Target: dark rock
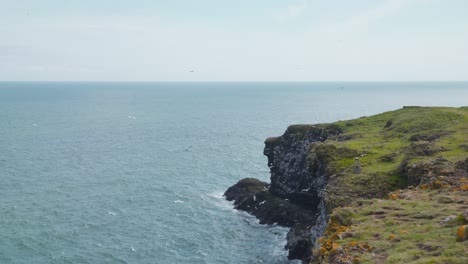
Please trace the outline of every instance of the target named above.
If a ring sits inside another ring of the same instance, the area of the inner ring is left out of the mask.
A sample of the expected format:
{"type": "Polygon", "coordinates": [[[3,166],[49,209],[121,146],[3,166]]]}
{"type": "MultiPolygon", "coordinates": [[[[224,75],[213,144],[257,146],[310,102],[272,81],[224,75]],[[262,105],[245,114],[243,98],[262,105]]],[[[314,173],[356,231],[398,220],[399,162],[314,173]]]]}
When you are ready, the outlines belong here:
{"type": "Polygon", "coordinates": [[[468,151],[468,144],[463,144],[459,145],[460,148],[466,151],[468,151]]]}
{"type": "Polygon", "coordinates": [[[460,170],[462,172],[460,173],[468,174],[468,158],[467,158],[464,160],[460,161],[456,163],[456,169],[460,170]]]}
{"type": "Polygon", "coordinates": [[[407,160],[405,160],[400,164],[399,173],[406,176],[408,181],[408,185],[416,185],[430,183],[432,178],[440,175],[449,176],[453,176],[455,173],[455,169],[454,164],[442,157],[437,157],[437,158],[426,161],[419,162],[414,164],[409,164],[407,160]]]}
{"type": "MultiPolygon", "coordinates": [[[[228,201],[233,201],[236,209],[245,211],[255,216],[259,219],[261,224],[276,224],[291,228],[287,236],[287,243],[285,247],[289,252],[288,259],[300,259],[306,261],[310,260],[312,243],[311,242],[311,231],[310,226],[315,224],[317,217],[317,211],[303,206],[305,204],[296,204],[271,193],[268,189],[268,184],[252,178],[245,178],[229,188],[224,195],[228,201]]],[[[317,199],[315,197],[310,199],[317,199]]]]}
{"type": "Polygon", "coordinates": [[[398,155],[395,153],[390,153],[392,154],[387,154],[380,157],[380,160],[384,162],[391,162],[395,160],[395,159],[398,155]]]}
{"type": "Polygon", "coordinates": [[[384,127],[384,128],[388,128],[392,126],[393,122],[392,120],[388,120],[384,127]]]}
{"type": "Polygon", "coordinates": [[[312,246],[311,239],[311,233],[310,229],[305,228],[297,226],[290,229],[287,235],[287,243],[285,247],[289,252],[288,257],[290,259],[300,259],[307,262],[310,260],[312,251],[310,250],[312,246]]]}
{"type": "Polygon", "coordinates": [[[420,213],[421,214],[417,214],[412,217],[415,219],[426,219],[430,220],[436,218],[436,216],[428,214],[420,213]]]}
{"type": "Polygon", "coordinates": [[[445,148],[434,145],[436,144],[430,143],[425,142],[417,143],[416,142],[411,144],[409,148],[408,155],[423,156],[431,156],[439,152],[445,151],[449,150],[445,148]]]}
{"type": "Polygon", "coordinates": [[[228,201],[233,201],[236,209],[245,211],[255,216],[259,219],[261,224],[272,224],[276,223],[282,226],[289,227],[301,224],[311,225],[315,222],[316,216],[316,212],[301,205],[292,203],[289,201],[270,193],[267,188],[268,184],[255,179],[247,178],[230,187],[224,195],[228,201]]]}
{"type": "Polygon", "coordinates": [[[410,109],[417,108],[421,108],[421,106],[403,106],[403,109],[410,109]]]}
{"type": "MultiPolygon", "coordinates": [[[[268,157],[268,164],[270,168],[271,176],[271,184],[270,191],[278,196],[290,199],[297,202],[302,203],[306,201],[300,193],[306,192],[311,193],[316,193],[317,187],[315,174],[323,174],[324,167],[319,163],[313,164],[308,158],[308,153],[311,148],[311,144],[315,142],[322,142],[328,138],[329,134],[325,129],[312,126],[289,126],[284,135],[275,141],[267,140],[265,144],[264,154],[268,157]]],[[[310,201],[314,204],[318,203],[315,201],[310,201]]]]}
{"type": "Polygon", "coordinates": [[[311,249],[315,241],[322,236],[328,221],[328,215],[323,197],[327,178],[331,173],[331,169],[327,165],[327,161],[332,159],[337,155],[352,157],[358,156],[356,151],[344,148],[338,149],[334,145],[321,143],[331,136],[335,137],[343,132],[340,126],[330,125],[319,127],[308,125],[295,125],[289,127],[281,137],[271,137],[266,140],[264,153],[267,157],[271,175],[271,185],[255,179],[248,178],[240,181],[228,189],[224,195],[227,200],[233,201],[236,209],[243,210],[257,217],[263,225],[276,223],[282,226],[291,227],[287,237],[288,242],[285,248],[289,251],[289,258],[307,260],[311,258],[311,249]]]}
{"type": "Polygon", "coordinates": [[[225,198],[229,201],[233,201],[236,206],[246,200],[253,197],[253,195],[269,188],[269,184],[266,183],[254,178],[246,178],[241,180],[236,184],[230,187],[224,194],[225,198]]]}
{"type": "Polygon", "coordinates": [[[428,132],[424,133],[420,133],[412,135],[409,139],[411,141],[434,141],[439,139],[444,136],[448,135],[452,132],[449,131],[439,130],[437,131],[433,131],[429,133],[428,132]]]}
{"type": "Polygon", "coordinates": [[[436,246],[428,245],[420,243],[417,244],[417,245],[420,249],[430,252],[438,250],[442,247],[439,246],[436,246]]]}

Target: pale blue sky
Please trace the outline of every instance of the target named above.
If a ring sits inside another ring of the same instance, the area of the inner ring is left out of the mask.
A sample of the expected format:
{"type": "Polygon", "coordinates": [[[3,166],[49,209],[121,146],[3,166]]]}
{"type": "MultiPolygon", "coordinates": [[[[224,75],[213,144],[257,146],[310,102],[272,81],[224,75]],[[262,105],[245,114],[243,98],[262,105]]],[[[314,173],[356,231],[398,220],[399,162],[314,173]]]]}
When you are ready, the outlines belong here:
{"type": "Polygon", "coordinates": [[[373,81],[468,80],[468,1],[464,0],[237,0],[173,0],[169,1],[147,0],[20,0],[0,1],[0,80],[42,81],[373,81]]]}

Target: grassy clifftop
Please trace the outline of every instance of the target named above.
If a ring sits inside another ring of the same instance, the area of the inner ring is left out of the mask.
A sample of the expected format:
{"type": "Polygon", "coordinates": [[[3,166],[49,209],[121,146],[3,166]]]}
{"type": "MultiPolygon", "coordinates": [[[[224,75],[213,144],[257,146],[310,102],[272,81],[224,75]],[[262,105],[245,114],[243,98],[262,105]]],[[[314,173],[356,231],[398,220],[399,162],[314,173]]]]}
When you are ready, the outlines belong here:
{"type": "Polygon", "coordinates": [[[328,156],[329,172],[332,176],[327,191],[329,208],[346,205],[350,197],[368,198],[383,197],[392,189],[404,188],[411,185],[415,186],[430,181],[433,176],[463,174],[466,167],[466,160],[468,156],[468,107],[456,108],[434,107],[405,107],[405,108],[369,117],[363,117],[354,120],[318,125],[336,134],[314,148],[314,153],[320,153],[320,149],[328,156]],[[360,174],[353,174],[356,156],[362,169],[360,174]]]}
{"type": "MultiPolygon", "coordinates": [[[[457,161],[467,156],[468,146],[468,107],[459,108],[413,107],[406,107],[399,110],[368,117],[364,117],[349,121],[342,121],[322,126],[332,127],[342,133],[332,139],[339,141],[341,146],[358,150],[365,155],[360,161],[367,173],[384,172],[398,169],[398,163],[406,159],[411,163],[417,162],[438,153],[453,161],[457,161]]],[[[343,159],[336,163],[338,169],[354,164],[354,159],[343,159]]]]}
{"type": "Polygon", "coordinates": [[[457,231],[461,225],[468,224],[468,183],[466,179],[468,172],[468,107],[457,108],[435,107],[405,107],[399,110],[353,120],[319,125],[331,132],[331,136],[324,142],[311,147],[311,159],[318,155],[328,163],[327,167],[330,177],[325,193],[325,199],[332,216],[326,232],[314,254],[324,263],[468,263],[468,241],[456,241],[457,231]],[[356,157],[359,158],[360,173],[355,173],[356,157]]]}
{"type": "Polygon", "coordinates": [[[325,235],[322,239],[321,250],[316,250],[315,254],[325,263],[410,263],[414,264],[431,263],[463,264],[468,262],[468,241],[457,241],[459,235],[466,240],[466,234],[457,234],[458,230],[468,223],[468,186],[463,181],[459,184],[438,190],[430,189],[425,190],[418,188],[402,190],[391,194],[390,199],[371,199],[358,201],[351,206],[336,208],[333,213],[325,235]]]}

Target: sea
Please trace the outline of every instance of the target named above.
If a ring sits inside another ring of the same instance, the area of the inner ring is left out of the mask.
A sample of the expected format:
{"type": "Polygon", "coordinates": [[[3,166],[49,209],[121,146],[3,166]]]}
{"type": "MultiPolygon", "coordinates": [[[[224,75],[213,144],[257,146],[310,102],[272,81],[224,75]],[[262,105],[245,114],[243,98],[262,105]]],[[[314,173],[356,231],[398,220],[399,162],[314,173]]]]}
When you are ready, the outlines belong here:
{"type": "Polygon", "coordinates": [[[222,197],[223,192],[242,178],[251,176],[269,182],[269,171],[266,157],[262,154],[266,137],[281,135],[290,124],[312,124],[357,118],[400,108],[407,105],[460,107],[468,105],[468,82],[349,82],[279,83],[252,82],[214,83],[195,83],[31,82],[1,82],[0,87],[0,263],[291,263],[284,248],[288,228],[260,225],[254,217],[233,209],[233,205],[222,197]]]}

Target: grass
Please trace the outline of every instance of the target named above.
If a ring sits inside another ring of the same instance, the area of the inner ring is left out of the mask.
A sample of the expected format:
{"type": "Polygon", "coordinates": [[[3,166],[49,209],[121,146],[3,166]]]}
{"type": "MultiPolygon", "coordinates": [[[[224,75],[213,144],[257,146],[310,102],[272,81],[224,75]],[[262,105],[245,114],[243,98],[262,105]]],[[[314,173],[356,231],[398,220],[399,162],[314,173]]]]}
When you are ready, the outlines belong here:
{"type": "Polygon", "coordinates": [[[314,253],[326,263],[468,263],[468,241],[456,242],[457,227],[467,222],[459,215],[468,209],[468,185],[460,179],[466,179],[468,171],[460,165],[462,161],[468,162],[468,107],[457,108],[437,107],[405,107],[405,108],[369,117],[318,125],[333,131],[325,142],[312,145],[310,158],[326,157],[327,171],[330,175],[325,195],[327,207],[332,216],[324,237],[321,241],[322,248],[314,253]],[[362,169],[361,174],[352,174],[355,162],[357,156],[362,169]],[[451,221],[443,222],[450,215],[458,216],[451,221]]]}
{"type": "MultiPolygon", "coordinates": [[[[334,187],[328,193],[328,203],[334,206],[344,206],[349,198],[368,197],[382,197],[392,190],[405,187],[410,184],[416,184],[423,180],[424,175],[417,175],[425,171],[424,168],[437,157],[441,157],[447,160],[446,166],[453,167],[439,167],[437,173],[451,174],[456,169],[452,165],[467,158],[468,154],[466,146],[468,142],[468,108],[426,107],[408,107],[369,117],[364,117],[347,121],[341,121],[330,124],[322,124],[317,126],[333,131],[328,139],[321,144],[328,146],[316,147],[312,150],[330,151],[322,156],[327,156],[329,173],[338,177],[332,177],[329,185],[334,187]],[[352,175],[356,156],[359,157],[359,162],[362,167],[362,173],[357,176],[352,175]],[[407,170],[415,166],[421,167],[421,172],[414,170],[410,174],[407,170]]],[[[297,126],[301,129],[305,129],[309,126],[297,126]]]]}
{"type": "Polygon", "coordinates": [[[399,192],[402,198],[397,200],[383,199],[374,199],[357,201],[353,206],[343,207],[335,209],[333,218],[344,219],[350,225],[346,232],[346,238],[338,239],[333,242],[344,246],[354,243],[371,245],[373,250],[364,253],[360,252],[356,254],[350,249],[349,254],[359,259],[359,263],[462,263],[468,263],[468,241],[456,242],[456,233],[459,226],[467,223],[460,216],[462,212],[468,209],[468,191],[450,191],[410,189],[399,192]],[[450,198],[453,202],[447,203],[441,203],[440,198],[441,196],[450,198]],[[459,216],[451,221],[443,222],[450,215],[459,216]]]}

